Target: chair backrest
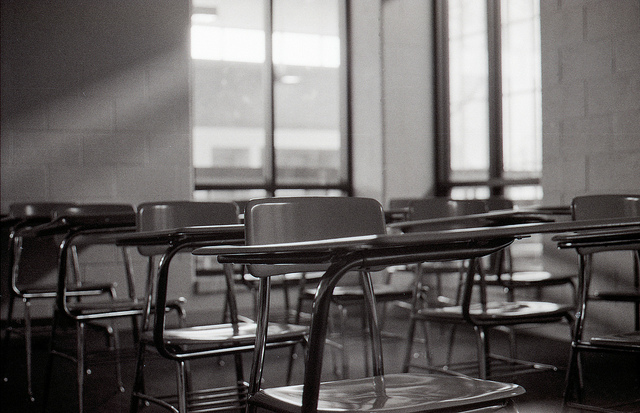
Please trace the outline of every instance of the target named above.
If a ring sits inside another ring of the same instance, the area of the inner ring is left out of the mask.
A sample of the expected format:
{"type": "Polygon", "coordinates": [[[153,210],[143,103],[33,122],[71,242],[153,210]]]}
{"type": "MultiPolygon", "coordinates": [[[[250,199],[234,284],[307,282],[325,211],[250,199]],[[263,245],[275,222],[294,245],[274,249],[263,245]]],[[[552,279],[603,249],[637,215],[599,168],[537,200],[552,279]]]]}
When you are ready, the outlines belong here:
{"type": "Polygon", "coordinates": [[[512,200],[502,197],[492,197],[485,200],[488,211],[509,210],[514,209],[514,203],[512,200]]]}
{"type": "MultiPolygon", "coordinates": [[[[487,206],[484,200],[477,199],[459,200],[455,200],[444,197],[434,197],[430,198],[414,199],[408,202],[409,213],[408,220],[421,220],[454,217],[468,215],[478,214],[487,212],[487,206]]],[[[433,224],[413,226],[407,229],[408,232],[430,231],[457,228],[463,227],[465,225],[448,223],[433,224]]]]}
{"type": "Polygon", "coordinates": [[[389,202],[389,209],[396,209],[409,208],[410,203],[416,199],[418,198],[392,198],[389,202]]]}
{"type": "Polygon", "coordinates": [[[71,206],[62,206],[54,208],[53,213],[53,219],[65,216],[82,216],[84,217],[121,215],[126,216],[130,215],[135,217],[135,209],[131,204],[121,203],[89,203],[85,204],[75,204],[71,206]]]}
{"type": "MultiPolygon", "coordinates": [[[[86,203],[84,204],[75,204],[69,207],[63,207],[55,208],[52,214],[53,219],[74,217],[80,220],[86,219],[91,222],[82,222],[70,223],[76,228],[58,236],[65,238],[66,242],[60,245],[60,254],[68,250],[73,264],[74,284],[83,278],[80,275],[80,267],[77,255],[77,247],[102,244],[93,240],[86,243],[75,237],[79,234],[88,235],[83,231],[96,230],[105,231],[127,229],[133,226],[135,222],[135,209],[131,204],[123,203],[86,203]]],[[[59,270],[56,299],[57,309],[64,310],[67,315],[72,316],[67,307],[68,295],[67,285],[70,281],[66,260],[59,260],[59,270]]],[[[133,283],[128,273],[127,285],[128,284],[130,297],[134,297],[133,283]]],[[[126,250],[122,248],[122,252],[126,255],[126,250]]]]}
{"type": "Polygon", "coordinates": [[[25,202],[11,204],[9,208],[10,216],[19,220],[10,230],[12,240],[9,245],[9,260],[11,267],[11,289],[19,295],[21,288],[38,282],[56,268],[57,262],[58,245],[57,238],[53,236],[45,237],[32,237],[24,241],[21,236],[21,231],[34,225],[43,224],[52,220],[55,211],[71,207],[75,203],[59,202],[25,202]],[[26,253],[28,260],[22,256],[26,253]]]}
{"type": "MultiPolygon", "coordinates": [[[[180,228],[190,226],[238,224],[238,207],[235,203],[225,202],[172,201],[166,202],[152,202],[140,204],[137,212],[136,225],[137,231],[150,231],[180,228]]],[[[140,254],[147,256],[164,253],[167,247],[138,247],[140,254]]]]}
{"type": "MultiPolygon", "coordinates": [[[[490,273],[496,274],[503,276],[511,277],[513,269],[513,260],[510,251],[510,247],[507,247],[491,255],[489,260],[489,264],[486,270],[490,273]]],[[[502,197],[492,197],[484,200],[487,210],[490,211],[513,210],[515,205],[512,200],[502,197]]],[[[509,290],[510,294],[513,290],[509,290]]]]}
{"type": "MultiPolygon", "coordinates": [[[[640,195],[614,194],[597,194],[595,195],[587,195],[575,197],[572,201],[571,206],[572,220],[608,219],[606,218],[628,218],[640,216],[640,195]]],[[[601,251],[611,251],[615,249],[626,250],[635,249],[621,244],[619,247],[606,246],[602,247],[598,246],[594,246],[586,248],[580,248],[576,251],[582,255],[585,255],[601,251]]]]}
{"type": "Polygon", "coordinates": [[[11,217],[25,219],[51,219],[54,211],[72,207],[75,203],[43,202],[35,202],[33,203],[15,203],[10,205],[9,213],[11,217]]]}
{"type": "Polygon", "coordinates": [[[572,201],[571,207],[572,215],[572,219],[578,220],[635,217],[640,216],[640,195],[608,194],[599,194],[595,195],[587,195],[575,197],[572,201]]]}
{"type": "Polygon", "coordinates": [[[238,209],[239,215],[243,215],[247,204],[250,201],[246,200],[236,200],[233,202],[237,205],[238,209]]]}
{"type": "MultiPolygon", "coordinates": [[[[277,198],[256,199],[248,202],[245,211],[245,235],[247,245],[258,245],[318,240],[354,236],[386,234],[384,212],[380,203],[374,199],[353,197],[275,197],[277,198]]],[[[326,265],[250,265],[249,270],[254,276],[262,276],[302,271],[319,271],[325,269],[326,265]]]]}

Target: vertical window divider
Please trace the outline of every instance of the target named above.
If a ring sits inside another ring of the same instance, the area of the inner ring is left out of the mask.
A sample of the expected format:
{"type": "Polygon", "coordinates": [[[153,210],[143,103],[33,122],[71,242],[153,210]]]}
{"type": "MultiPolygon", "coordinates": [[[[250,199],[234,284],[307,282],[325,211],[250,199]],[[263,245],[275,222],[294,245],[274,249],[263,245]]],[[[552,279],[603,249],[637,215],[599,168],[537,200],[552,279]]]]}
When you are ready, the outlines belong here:
{"type": "MultiPolygon", "coordinates": [[[[452,152],[451,140],[452,128],[451,119],[452,113],[451,104],[456,101],[454,91],[451,85],[451,69],[460,69],[451,65],[450,56],[458,51],[464,52],[464,46],[453,42],[457,33],[452,38],[449,32],[450,26],[456,30],[464,25],[463,1],[444,0],[434,2],[434,13],[435,93],[435,185],[435,196],[449,196],[461,189],[459,196],[468,188],[477,196],[477,191],[482,190],[482,196],[504,196],[508,194],[512,197],[516,192],[523,193],[517,187],[538,186],[541,180],[532,169],[520,169],[505,171],[505,165],[510,169],[515,159],[523,158],[523,154],[515,150],[513,146],[528,138],[526,132],[517,137],[503,121],[510,120],[509,113],[502,110],[509,109],[515,104],[513,100],[507,102],[503,97],[503,93],[512,91],[507,84],[503,84],[503,75],[509,76],[513,70],[512,66],[508,66],[510,55],[508,50],[503,50],[503,31],[508,30],[503,25],[503,18],[509,19],[512,13],[511,9],[517,6],[501,0],[485,0],[486,15],[474,14],[477,19],[486,18],[486,49],[488,66],[487,81],[486,113],[477,113],[478,116],[486,116],[487,130],[478,133],[486,132],[488,139],[488,165],[482,167],[483,176],[472,175],[474,171],[462,168],[459,178],[457,167],[453,166],[457,154],[452,152]],[[465,172],[471,177],[465,180],[465,172]],[[505,149],[504,143],[511,144],[505,149]],[[503,67],[503,58],[507,59],[503,67]]],[[[471,0],[467,3],[477,6],[481,4],[475,0],[471,0]]],[[[537,160],[524,157],[524,162],[534,162],[537,160]]],[[[509,45],[508,39],[504,39],[505,45],[509,45]]],[[[453,131],[460,125],[454,124],[453,131]]],[[[478,22],[471,26],[475,29],[478,22]]],[[[462,87],[456,83],[456,87],[462,87]]]]}
{"type": "Polygon", "coordinates": [[[260,195],[273,196],[280,191],[312,191],[353,195],[353,165],[352,132],[350,0],[332,0],[310,5],[305,2],[284,8],[274,0],[255,0],[256,11],[238,28],[236,22],[244,3],[229,2],[222,6],[207,4],[194,0],[198,5],[191,2],[191,60],[198,60],[197,66],[192,62],[193,104],[192,131],[197,140],[197,148],[192,147],[194,182],[194,196],[199,198],[218,196],[214,191],[219,191],[222,197],[234,197],[232,191],[259,191],[260,195]],[[312,102],[315,97],[308,92],[300,105],[292,108],[292,96],[300,91],[333,88],[338,81],[335,99],[326,99],[324,95],[312,102]],[[314,10],[326,24],[314,17],[310,27],[291,22],[296,13],[314,10]],[[316,102],[321,114],[330,114],[317,121],[307,112],[300,118],[296,117],[296,110],[304,110],[305,106],[316,102]],[[223,101],[232,103],[221,111],[209,109],[223,101]],[[296,73],[307,70],[308,78],[296,73]],[[229,141],[226,136],[237,137],[237,141],[229,141]],[[195,84],[196,77],[199,81],[197,94],[195,84]],[[284,43],[286,48],[282,54],[280,48],[284,43]],[[242,74],[250,81],[243,83],[242,74]],[[216,159],[220,147],[222,156],[216,159]],[[274,135],[278,128],[278,142],[274,135]],[[229,97],[239,88],[234,98],[229,97]],[[226,12],[218,13],[221,6],[226,12]]]}
{"type": "MultiPolygon", "coordinates": [[[[488,47],[489,61],[488,71],[489,77],[488,82],[489,114],[489,179],[500,181],[503,176],[503,155],[502,122],[502,81],[501,58],[501,25],[500,0],[487,0],[487,11],[488,47]]],[[[504,189],[502,185],[491,186],[491,195],[496,196],[504,195],[504,189]]]]}
{"type": "Polygon", "coordinates": [[[348,196],[352,196],[354,191],[351,177],[353,173],[352,126],[352,111],[351,104],[352,100],[351,77],[351,56],[352,48],[350,28],[350,0],[340,0],[339,22],[340,37],[341,41],[340,94],[340,138],[342,147],[347,149],[341,151],[342,163],[340,183],[348,196]]]}
{"type": "Polygon", "coordinates": [[[451,187],[450,182],[451,159],[450,130],[450,108],[449,85],[449,50],[448,43],[449,39],[448,16],[448,1],[435,1],[433,4],[434,10],[433,14],[434,18],[434,48],[435,52],[434,67],[435,111],[435,174],[436,178],[435,195],[440,196],[449,196],[451,187]]]}
{"type": "Polygon", "coordinates": [[[265,106],[265,164],[263,168],[266,189],[269,195],[273,196],[275,194],[276,184],[275,180],[276,174],[276,163],[275,138],[274,134],[275,128],[275,118],[274,87],[275,81],[273,59],[273,0],[264,0],[264,4],[265,10],[264,14],[265,22],[265,58],[264,62],[265,106]]]}

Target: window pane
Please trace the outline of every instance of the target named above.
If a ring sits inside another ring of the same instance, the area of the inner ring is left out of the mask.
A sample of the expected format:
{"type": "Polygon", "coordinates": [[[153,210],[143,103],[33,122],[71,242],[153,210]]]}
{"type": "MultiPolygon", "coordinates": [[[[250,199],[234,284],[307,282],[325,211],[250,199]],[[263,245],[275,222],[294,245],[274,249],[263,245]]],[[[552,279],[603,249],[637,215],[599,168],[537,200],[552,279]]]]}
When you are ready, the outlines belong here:
{"type": "MultiPolygon", "coordinates": [[[[193,65],[193,160],[196,184],[252,186],[264,186],[266,182],[264,171],[266,155],[270,149],[265,146],[265,91],[263,75],[265,54],[264,9],[262,0],[193,0],[191,42],[193,65]]],[[[338,184],[347,165],[341,165],[340,106],[340,52],[338,0],[276,0],[273,4],[274,117],[275,121],[276,185],[338,184]]]]}
{"type": "Polygon", "coordinates": [[[264,180],[262,171],[265,141],[262,67],[264,60],[264,31],[263,2],[259,0],[193,0],[193,8],[191,33],[192,67],[193,159],[196,184],[249,184],[260,185],[264,180]]]}
{"type": "Polygon", "coordinates": [[[340,101],[340,54],[338,0],[275,0],[274,5],[273,25],[274,69],[276,82],[274,86],[275,126],[274,136],[276,153],[276,185],[339,184],[341,174],[340,101]]]}
{"type": "Polygon", "coordinates": [[[542,163],[541,118],[541,82],[539,0],[511,0],[502,2],[502,79],[503,101],[503,158],[505,178],[516,178],[539,177],[541,173],[542,163]]]}
{"type": "Polygon", "coordinates": [[[521,207],[530,206],[537,204],[542,198],[542,187],[538,185],[532,186],[513,186],[505,188],[505,197],[509,199],[513,200],[516,205],[521,207]]]}
{"type": "Polygon", "coordinates": [[[452,188],[450,196],[453,199],[487,199],[490,195],[490,191],[488,187],[484,186],[461,186],[452,188]]]}
{"type": "Polygon", "coordinates": [[[331,189],[315,189],[311,190],[297,189],[281,189],[276,191],[275,196],[281,197],[285,197],[292,196],[290,197],[311,196],[344,196],[344,194],[341,190],[331,189]]]}
{"type": "Polygon", "coordinates": [[[449,59],[450,98],[451,162],[452,181],[488,179],[489,156],[488,133],[488,58],[486,16],[486,3],[475,0],[449,0],[449,59]]]}
{"type": "Polygon", "coordinates": [[[194,191],[194,201],[208,201],[213,200],[223,202],[238,202],[248,200],[255,198],[261,198],[269,196],[266,191],[262,189],[243,190],[237,189],[239,190],[198,190],[194,191]]]}

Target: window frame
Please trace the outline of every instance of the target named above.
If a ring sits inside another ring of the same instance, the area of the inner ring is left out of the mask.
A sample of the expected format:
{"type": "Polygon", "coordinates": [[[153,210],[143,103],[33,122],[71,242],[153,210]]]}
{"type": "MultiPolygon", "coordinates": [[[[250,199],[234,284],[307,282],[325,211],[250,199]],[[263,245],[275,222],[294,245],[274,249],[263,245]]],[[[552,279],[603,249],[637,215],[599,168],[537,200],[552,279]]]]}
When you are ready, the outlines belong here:
{"type": "Polygon", "coordinates": [[[264,82],[265,119],[265,155],[261,182],[245,182],[241,181],[226,183],[205,183],[197,181],[197,168],[193,167],[195,177],[194,182],[194,191],[264,190],[268,196],[275,196],[277,190],[302,190],[311,191],[315,190],[338,191],[347,196],[352,196],[354,192],[353,187],[352,147],[351,136],[352,125],[351,108],[351,86],[350,81],[351,71],[350,52],[351,48],[349,10],[349,0],[338,0],[338,16],[341,63],[339,69],[339,99],[340,117],[339,128],[341,148],[340,153],[341,164],[339,182],[331,184],[311,183],[290,184],[278,182],[275,140],[274,93],[276,78],[274,74],[273,51],[273,0],[264,0],[264,29],[266,34],[265,39],[265,61],[263,65],[263,79],[272,79],[264,82]]]}
{"type": "Polygon", "coordinates": [[[451,180],[451,143],[449,77],[449,23],[448,0],[434,2],[434,43],[435,63],[434,72],[435,108],[435,195],[440,196],[450,196],[453,188],[485,187],[489,189],[490,196],[504,196],[506,187],[521,186],[538,186],[541,181],[540,177],[514,179],[504,177],[502,96],[501,21],[501,0],[486,0],[487,19],[488,69],[488,123],[489,155],[488,180],[451,180]]]}

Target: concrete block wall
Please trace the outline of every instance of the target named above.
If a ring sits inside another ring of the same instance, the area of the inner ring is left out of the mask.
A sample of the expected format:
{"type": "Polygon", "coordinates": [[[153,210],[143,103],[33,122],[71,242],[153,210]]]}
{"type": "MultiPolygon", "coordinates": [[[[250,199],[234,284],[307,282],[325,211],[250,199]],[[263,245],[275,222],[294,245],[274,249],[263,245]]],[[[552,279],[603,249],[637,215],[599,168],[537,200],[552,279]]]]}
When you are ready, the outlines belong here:
{"type": "Polygon", "coordinates": [[[433,153],[433,118],[432,43],[432,3],[419,0],[403,0],[385,1],[355,0],[350,2],[352,85],[351,95],[353,158],[353,174],[355,195],[373,197],[386,205],[391,198],[421,197],[431,192],[434,184],[433,153]]]}
{"type": "MultiPolygon", "coordinates": [[[[575,196],[600,193],[627,193],[640,194],[640,0],[541,0],[543,163],[543,180],[544,202],[549,205],[568,205],[575,196]]],[[[594,270],[602,275],[594,280],[595,290],[630,286],[629,274],[632,263],[629,254],[619,252],[597,257],[594,270]]],[[[631,328],[631,317],[619,317],[630,310],[629,305],[607,305],[597,306],[598,322],[591,325],[594,329],[631,328]]],[[[564,271],[577,271],[575,251],[558,251],[554,243],[545,237],[545,258],[564,271]]]]}
{"type": "Polygon", "coordinates": [[[640,3],[636,0],[542,0],[541,6],[542,48],[543,168],[543,187],[545,204],[568,204],[574,196],[590,193],[640,193],[640,3]]]}
{"type": "Polygon", "coordinates": [[[1,210],[6,213],[11,203],[31,201],[122,202],[137,203],[150,200],[191,198],[188,31],[189,3],[165,1],[154,5],[152,10],[142,2],[102,2],[98,5],[77,1],[58,3],[8,1],[2,3],[2,91],[1,210]]]}
{"type": "Polygon", "coordinates": [[[433,193],[433,184],[435,179],[432,159],[434,159],[434,116],[433,63],[434,55],[429,45],[433,44],[433,4],[420,0],[382,1],[382,79],[384,172],[384,205],[388,205],[389,200],[397,198],[423,197],[433,193]]]}
{"type": "MultiPolygon", "coordinates": [[[[137,204],[147,201],[192,198],[192,179],[190,131],[189,48],[190,4],[183,1],[161,0],[150,4],[142,0],[88,2],[80,0],[45,2],[34,0],[2,0],[1,42],[1,160],[0,207],[4,214],[13,202],[43,201],[110,202],[137,204]]],[[[86,275],[120,274],[120,296],[126,295],[122,266],[118,252],[101,249],[88,251],[83,260],[86,275]]],[[[191,292],[191,280],[187,277],[179,282],[178,292],[185,295],[191,292]]],[[[54,276],[51,267],[42,264],[42,283],[54,276]]],[[[51,302],[42,302],[39,306],[43,312],[51,309],[51,302]]],[[[137,274],[143,279],[144,269],[140,260],[137,274]]]]}
{"type": "Polygon", "coordinates": [[[382,81],[382,74],[380,60],[382,53],[381,27],[382,1],[354,0],[350,4],[351,63],[352,67],[351,84],[352,147],[353,179],[356,196],[372,197],[383,203],[384,195],[384,161],[382,89],[371,85],[380,85],[382,81]]]}

